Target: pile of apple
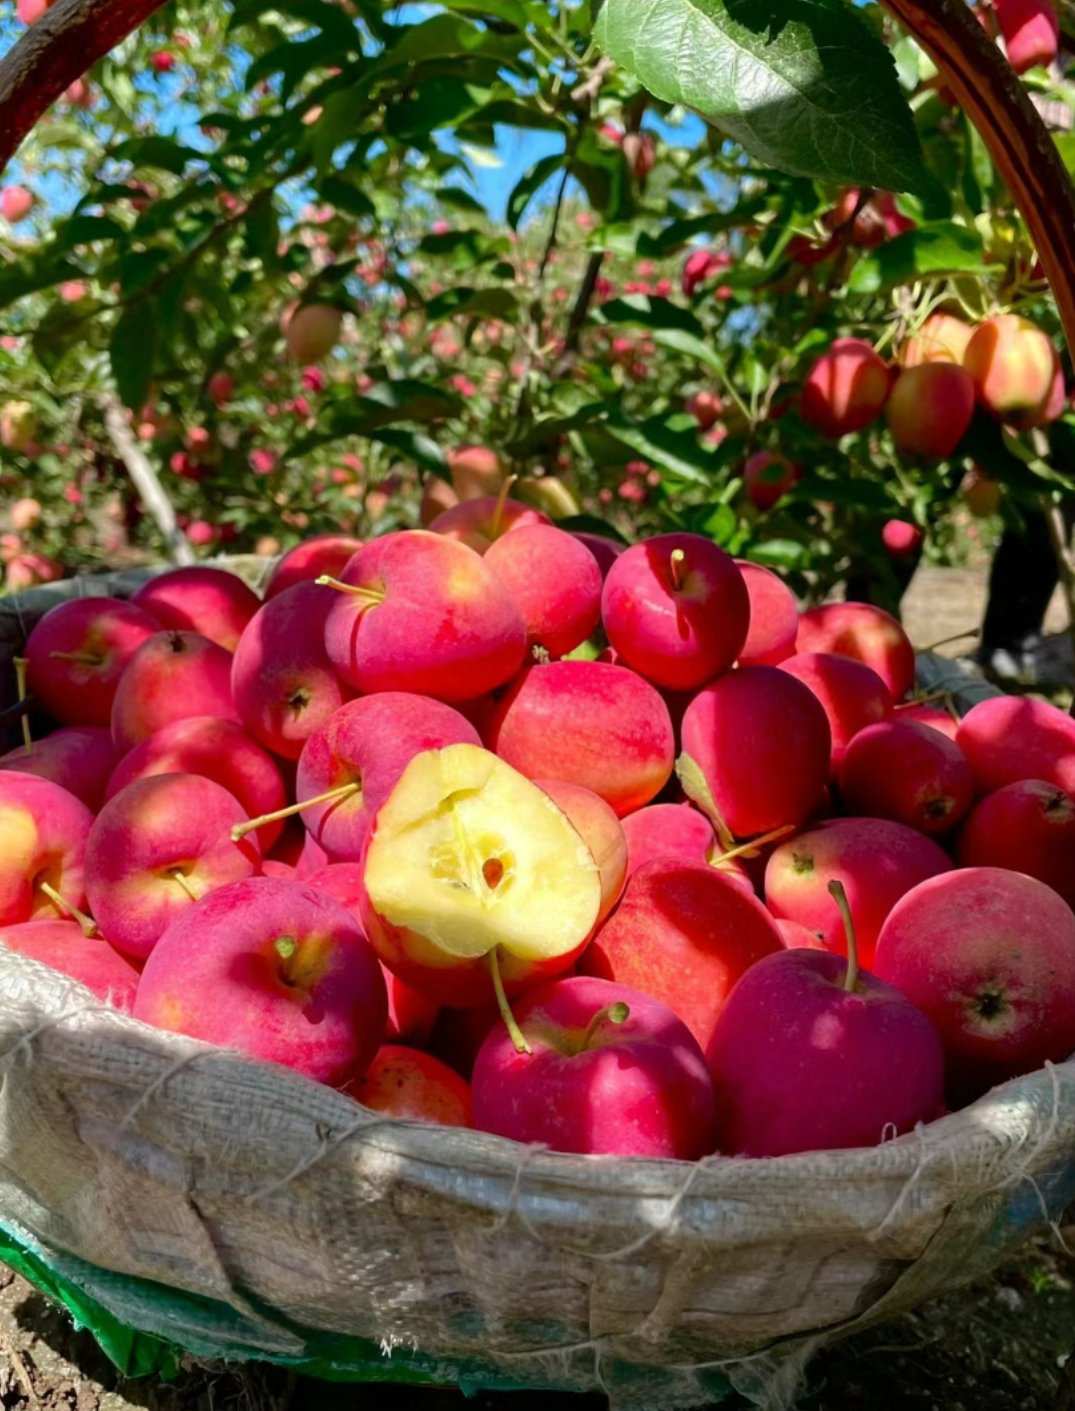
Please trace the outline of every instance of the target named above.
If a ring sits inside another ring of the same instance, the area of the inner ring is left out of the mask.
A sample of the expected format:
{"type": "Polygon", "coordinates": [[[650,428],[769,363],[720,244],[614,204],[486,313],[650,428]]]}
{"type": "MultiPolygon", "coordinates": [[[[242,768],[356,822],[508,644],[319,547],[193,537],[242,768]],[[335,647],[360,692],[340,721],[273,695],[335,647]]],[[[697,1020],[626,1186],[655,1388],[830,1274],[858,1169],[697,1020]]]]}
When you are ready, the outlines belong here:
{"type": "Polygon", "coordinates": [[[294,1068],[385,1113],[478,1128],[561,1151],[694,1159],[715,1151],[759,1156],[879,1143],[1075,1048],[1075,721],[1042,701],[997,696],[958,720],[941,702],[914,699],[915,653],[897,621],[868,604],[828,604],[802,613],[781,579],[693,534],[666,534],[629,547],[559,528],[504,493],[451,507],[426,530],[398,531],[366,543],[329,535],[301,543],[276,565],[262,603],[239,578],[210,566],[163,572],[127,600],[88,597],[57,604],[32,628],[19,669],[24,715],[56,726],[0,758],[0,943],[63,971],[147,1023],[294,1068]]]}

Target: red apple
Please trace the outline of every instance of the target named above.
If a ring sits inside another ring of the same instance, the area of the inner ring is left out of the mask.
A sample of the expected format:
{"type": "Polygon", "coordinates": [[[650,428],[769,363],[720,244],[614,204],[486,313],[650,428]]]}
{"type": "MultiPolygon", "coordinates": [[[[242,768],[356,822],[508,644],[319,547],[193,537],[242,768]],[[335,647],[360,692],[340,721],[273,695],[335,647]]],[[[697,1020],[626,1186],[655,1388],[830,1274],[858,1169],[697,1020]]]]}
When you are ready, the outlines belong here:
{"type": "Polygon", "coordinates": [[[1059,708],[1034,697],[998,696],[978,702],[963,718],[957,730],[957,743],[970,764],[980,791],[986,792],[1026,779],[1042,780],[1075,794],[1075,720],[1059,708]]]}
{"type": "Polygon", "coordinates": [[[914,650],[905,632],[895,618],[873,604],[847,602],[827,604],[810,609],[801,615],[796,650],[801,653],[825,652],[850,657],[870,667],[882,678],[895,699],[900,699],[913,687],[915,676],[915,659],[914,650]]]}
{"type": "Polygon", "coordinates": [[[483,555],[491,544],[501,537],[523,527],[551,524],[549,517],[540,511],[518,501],[501,496],[484,496],[457,504],[446,509],[428,525],[430,532],[458,542],[483,555]]]}
{"type": "Polygon", "coordinates": [[[567,654],[588,638],[601,617],[602,574],[591,551],[571,535],[551,525],[524,526],[492,543],[485,554],[485,564],[503,581],[526,622],[527,649],[542,648],[554,659],[567,654]]]}
{"type": "Polygon", "coordinates": [[[975,408],[975,384],[969,373],[962,367],[950,362],[934,361],[903,369],[896,380],[886,407],[886,415],[894,444],[905,455],[944,459],[953,454],[969,428],[975,408]]]}
{"type": "Polygon", "coordinates": [[[1016,72],[1020,74],[1037,65],[1049,65],[1057,58],[1060,41],[1060,26],[1056,8],[1049,0],[992,0],[992,9],[1000,28],[1008,58],[1016,72]]]}
{"type": "Polygon", "coordinates": [[[959,718],[944,708],[925,703],[912,703],[899,706],[894,718],[903,721],[914,721],[935,730],[955,742],[957,737],[959,718]]]}
{"type": "Polygon", "coordinates": [[[979,402],[992,414],[1004,420],[1033,420],[1047,405],[1058,365],[1058,357],[1051,339],[1032,322],[1014,314],[992,316],[979,324],[964,353],[963,365],[974,381],[979,402]]]}
{"type": "Polygon", "coordinates": [[[78,799],[53,782],[13,770],[0,772],[0,925],[15,924],[41,918],[65,917],[85,904],[85,851],[94,816],[78,799]]]}
{"type": "Polygon", "coordinates": [[[85,936],[82,927],[73,921],[40,919],[19,924],[0,927],[0,948],[26,956],[74,979],[87,988],[96,996],[120,1009],[129,1010],[133,1003],[139,978],[138,971],[102,938],[85,936]]]}
{"type": "Polygon", "coordinates": [[[975,330],[958,317],[942,312],[934,312],[927,317],[918,331],[907,339],[900,348],[899,363],[904,368],[912,368],[923,364],[936,362],[962,364],[964,352],[975,330]]]}
{"type": "Polygon", "coordinates": [[[809,688],[821,704],[829,721],[832,744],[830,769],[835,776],[849,743],[860,730],[889,718],[893,711],[892,695],[885,683],[873,669],[850,657],[824,652],[801,652],[781,662],[780,668],[809,688]]]}
{"type": "Polygon", "coordinates": [[[356,551],[361,547],[363,540],[347,535],[325,534],[304,539],[285,553],[275,566],[264,591],[265,602],[297,584],[313,580],[323,574],[338,576],[356,551]]]}
{"type": "Polygon", "coordinates": [[[627,876],[628,853],[624,830],[614,810],[596,793],[580,785],[558,780],[535,780],[537,784],[562,811],[581,836],[598,866],[601,888],[601,901],[596,924],[601,923],[620,899],[627,876]]]}
{"type": "Polygon", "coordinates": [[[706,865],[717,841],[711,823],[690,804],[656,804],[640,809],[622,819],[622,826],[627,845],[629,877],[649,862],[664,860],[706,865]]]}
{"type": "Polygon", "coordinates": [[[750,456],[745,462],[743,468],[743,480],[747,498],[754,507],[763,512],[769,510],[785,496],[803,476],[804,470],[802,466],[792,462],[782,455],[768,451],[759,451],[750,456]]]}
{"type": "Polygon", "coordinates": [[[897,559],[910,558],[918,551],[924,540],[924,532],[918,525],[899,519],[890,519],[883,525],[881,533],[882,544],[890,556],[897,559]]]}
{"type": "Polygon", "coordinates": [[[134,594],[131,601],[150,615],[164,628],[197,632],[230,652],[234,650],[245,627],[260,606],[258,599],[249,587],[235,574],[211,567],[198,566],[172,569],[151,579],[134,594]]]}
{"type": "Polygon", "coordinates": [[[351,1080],[342,1090],[369,1109],[403,1120],[431,1122],[451,1126],[469,1128],[474,1125],[469,1083],[449,1066],[430,1054],[405,1046],[388,1043],[380,1047],[365,1075],[351,1080]]]}
{"type": "Polygon", "coordinates": [[[505,478],[504,464],[495,451],[480,445],[465,445],[452,450],[446,457],[452,486],[459,500],[466,501],[488,496],[496,497],[502,488],[505,478]]]}
{"type": "Polygon", "coordinates": [[[1024,780],[1001,787],[980,800],[968,817],[959,835],[958,852],[960,866],[1005,868],[1034,877],[1060,894],[1070,906],[1075,906],[1075,803],[1067,792],[1041,780],[1024,780]]]}
{"type": "Polygon", "coordinates": [[[0,756],[0,770],[15,770],[49,780],[70,792],[93,812],[97,811],[104,799],[107,783],[119,759],[119,755],[112,742],[110,730],[104,726],[63,727],[28,746],[21,746],[0,756]]]}
{"type": "Polygon", "coordinates": [[[572,536],[587,547],[597,562],[604,581],[611,567],[625,550],[626,546],[603,535],[581,531],[573,531],[572,536]]]}
{"type": "Polygon", "coordinates": [[[866,427],[881,414],[888,399],[891,385],[891,373],[888,366],[869,344],[860,339],[845,338],[835,340],[813,365],[804,383],[801,402],[801,414],[804,421],[827,437],[835,439],[866,427]]]}
{"type": "Polygon", "coordinates": [[[794,654],[799,620],[798,607],[794,596],[778,575],[766,568],[737,558],[735,562],[743,578],[749,598],[749,625],[747,637],[738,657],[739,666],[777,665],[794,654]]]}
{"type": "Polygon", "coordinates": [[[932,836],[947,833],[961,821],[972,805],[975,790],[972,770],[957,745],[929,726],[900,718],[865,727],[850,741],[839,769],[839,787],[844,804],[850,813],[896,820],[932,836]]]}
{"type": "Polygon", "coordinates": [[[154,618],[137,607],[114,597],[70,599],[50,608],[34,627],[25,645],[28,690],[50,716],[66,725],[109,726],[113,702],[119,680],[138,647],[160,630],[154,618]]]}
{"type": "Polygon", "coordinates": [[[174,720],[210,715],[225,719],[238,720],[230,687],[232,654],[194,631],[161,631],[146,639],[130,659],[116,687],[111,716],[112,740],[124,752],[174,720]]]}

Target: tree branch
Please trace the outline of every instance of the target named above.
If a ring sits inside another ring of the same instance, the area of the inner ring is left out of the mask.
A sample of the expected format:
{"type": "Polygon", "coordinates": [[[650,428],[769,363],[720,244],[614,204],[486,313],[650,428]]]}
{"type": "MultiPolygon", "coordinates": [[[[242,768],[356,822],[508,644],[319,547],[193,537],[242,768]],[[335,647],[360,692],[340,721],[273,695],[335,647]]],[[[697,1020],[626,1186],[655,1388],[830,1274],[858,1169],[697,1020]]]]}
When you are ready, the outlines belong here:
{"type": "Polygon", "coordinates": [[[173,560],[180,565],[188,565],[196,562],[189,542],[178,528],[175,512],[154,468],[132,434],[123,408],[113,396],[103,400],[103,413],[106,430],[116,452],[126,468],[134,485],[146,507],[156,522],[173,560]]]}
{"type": "Polygon", "coordinates": [[[70,85],[164,4],[164,0],[57,0],[38,21],[33,24],[0,62],[0,172],[4,169],[36,122],[70,85]]]}
{"type": "Polygon", "coordinates": [[[1030,232],[1057,304],[1068,348],[1075,354],[1075,190],[1055,143],[1020,80],[996,44],[987,35],[964,0],[880,0],[886,10],[917,40],[939,69],[944,80],[981,135],[1030,232]]]}

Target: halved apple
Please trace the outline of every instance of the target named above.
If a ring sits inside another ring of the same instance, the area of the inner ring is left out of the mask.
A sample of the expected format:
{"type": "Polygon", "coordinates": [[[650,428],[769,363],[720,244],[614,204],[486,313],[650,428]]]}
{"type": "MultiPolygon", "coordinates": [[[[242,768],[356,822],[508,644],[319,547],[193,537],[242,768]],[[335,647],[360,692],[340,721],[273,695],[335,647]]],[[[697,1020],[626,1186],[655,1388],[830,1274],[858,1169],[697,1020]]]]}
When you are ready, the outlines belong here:
{"type": "Polygon", "coordinates": [[[588,941],[602,904],[599,868],[578,831],[548,795],[497,756],[472,744],[458,744],[419,753],[412,759],[375,818],[365,862],[365,919],[368,936],[386,966],[408,983],[453,1007],[488,1003],[493,995],[492,965],[496,963],[509,994],[567,970],[588,941]]]}

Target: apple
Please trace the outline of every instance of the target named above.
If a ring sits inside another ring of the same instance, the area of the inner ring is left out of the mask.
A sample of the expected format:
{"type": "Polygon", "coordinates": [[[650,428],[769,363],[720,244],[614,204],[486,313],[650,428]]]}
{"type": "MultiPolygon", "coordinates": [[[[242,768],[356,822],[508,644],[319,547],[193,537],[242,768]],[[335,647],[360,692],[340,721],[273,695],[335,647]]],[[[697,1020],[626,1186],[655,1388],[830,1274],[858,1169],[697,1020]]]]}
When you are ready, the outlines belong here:
{"type": "Polygon", "coordinates": [[[818,933],[810,930],[798,922],[782,918],[776,920],[776,926],[787,949],[800,949],[827,950],[823,937],[818,933]]]}
{"type": "Polygon", "coordinates": [[[502,697],[485,733],[486,744],[516,769],[531,779],[558,779],[581,785],[600,795],[622,817],[647,803],[659,793],[671,777],[674,754],[674,733],[668,707],[653,686],[623,666],[600,662],[574,660],[535,665],[522,672],[502,697]]]}
{"type": "Polygon", "coordinates": [[[846,955],[846,935],[841,913],[828,891],[829,882],[840,880],[845,888],[855,921],[860,963],[872,971],[877,938],[887,917],[900,898],[921,882],[952,869],[951,859],[935,841],[903,824],[889,820],[847,817],[827,820],[779,845],[767,860],[764,882],[766,905],[775,918],[793,920],[820,936],[828,949],[846,955]]]}
{"type": "Polygon", "coordinates": [[[331,352],[340,339],[343,316],[339,309],[327,304],[310,304],[297,307],[285,317],[282,329],[290,356],[296,362],[302,364],[318,363],[331,352]]]}
{"type": "Polygon", "coordinates": [[[129,1010],[132,1006],[139,978],[139,972],[102,938],[86,936],[82,928],[75,921],[40,919],[13,925],[0,926],[0,947],[33,959],[78,981],[100,999],[122,1010],[129,1010]]]}
{"type": "Polygon", "coordinates": [[[628,878],[649,862],[663,860],[700,864],[708,863],[710,853],[716,847],[716,837],[712,826],[702,813],[689,804],[651,804],[623,818],[621,823],[627,847],[628,878]]]}
{"type": "Polygon", "coordinates": [[[241,1051],[259,1060],[286,1065],[321,1083],[340,1085],[368,1068],[382,1042],[387,1003],[380,967],[352,916],[325,894],[301,883],[270,878],[249,878],[219,888],[176,917],[146,962],[133,1009],[134,1017],[161,1028],[241,1051]]]}
{"type": "Polygon", "coordinates": [[[832,743],[830,769],[833,776],[837,773],[848,744],[860,730],[889,718],[894,713],[891,691],[875,670],[852,658],[831,653],[803,651],[780,662],[780,668],[809,688],[822,705],[829,722],[832,743]]]}
{"type": "Polygon", "coordinates": [[[499,455],[489,448],[479,445],[463,445],[449,452],[446,458],[453,490],[460,501],[464,501],[498,495],[504,483],[506,476],[504,465],[499,455]]]}
{"type": "Polygon", "coordinates": [[[211,567],[197,566],[169,570],[149,580],[133,596],[130,602],[146,611],[162,628],[194,631],[232,652],[246,625],[260,606],[259,600],[249,587],[235,574],[211,567]]]}
{"type": "Polygon", "coordinates": [[[161,935],[181,912],[215,888],[250,876],[260,868],[260,852],[254,839],[233,843],[229,830],[247,818],[236,798],[215,781],[194,774],[167,774],[138,779],[108,801],[94,822],[86,844],[86,892],[94,918],[111,943],[125,955],[139,960],[150,954],[161,935]]]}
{"type": "Polygon", "coordinates": [[[85,904],[85,852],[94,817],[83,803],[58,785],[34,775],[8,770],[0,772],[0,925],[10,925],[41,918],[73,917],[82,923],[80,910],[85,904]]]}
{"type": "Polygon", "coordinates": [[[324,645],[325,621],[338,600],[330,588],[310,582],[299,582],[269,598],[244,629],[231,664],[231,689],[236,710],[246,730],[271,752],[288,759],[298,759],[307,740],[352,694],[331,663],[324,645]]]}
{"type": "Polygon", "coordinates": [[[873,1146],[940,1116],[944,1109],[944,1049],[931,1020],[897,989],[858,967],[852,942],[850,961],[809,948],[788,949],[759,961],[738,982],[719,1015],[706,1053],[716,1092],[719,1148],[730,1155],[772,1157],[807,1151],[873,1146]]]}
{"type": "Polygon", "coordinates": [[[478,1054],[471,1082],[475,1127],[528,1144],[539,1143],[555,1151],[694,1160],[713,1150],[713,1088],[701,1051],[686,1027],[666,1006],[626,987],[597,979],[577,977],[553,982],[527,997],[518,1010],[518,1023],[532,1051],[520,1054],[504,1027],[495,1025],[478,1054]]]}
{"type": "Polygon", "coordinates": [[[267,602],[297,584],[314,580],[322,574],[338,576],[356,551],[361,547],[363,541],[353,536],[338,534],[324,534],[304,539],[283,554],[275,566],[264,591],[264,598],[267,602]]]}
{"type": "Polygon", "coordinates": [[[851,813],[899,821],[930,835],[945,834],[961,822],[974,800],[975,786],[971,768],[956,744],[931,727],[902,717],[866,727],[849,742],[839,769],[839,787],[844,804],[851,813]]]}
{"type": "Polygon", "coordinates": [[[804,470],[802,466],[792,462],[780,454],[762,450],[748,457],[743,466],[743,480],[747,498],[754,507],[763,512],[769,510],[785,496],[803,476],[804,470]]]}
{"type": "Polygon", "coordinates": [[[749,624],[750,602],[745,583],[732,558],[701,534],[673,533],[654,537],[628,548],[611,567],[605,579],[601,600],[601,617],[610,643],[622,662],[660,687],[679,691],[690,690],[728,670],[745,644],[749,624]]]}
{"type": "Polygon", "coordinates": [[[643,865],[631,875],[619,907],[597,933],[579,961],[579,972],[615,981],[649,995],[676,1012],[704,1049],[719,1010],[739,976],[761,957],[782,948],[783,943],[772,917],[758,900],[718,869],[702,864],[663,859],[643,865]]]}
{"type": "MultiPolygon", "coordinates": [[[[720,836],[724,830],[734,838],[747,838],[806,821],[817,803],[829,775],[832,741],[826,713],[812,691],[777,666],[741,667],[698,691],[684,713],[681,734],[683,753],[703,778],[707,797],[704,804],[720,836]]],[[[681,760],[680,774],[696,802],[700,801],[685,779],[681,760]]]]}
{"type": "Polygon", "coordinates": [[[1009,60],[1016,73],[1020,74],[1037,65],[1050,65],[1058,56],[1060,40],[1060,26],[1056,8],[1050,0],[992,0],[992,9],[1005,42],[1005,49],[1009,60]]]}
{"type": "Polygon", "coordinates": [[[325,648],[338,673],[358,692],[411,691],[452,702],[475,697],[507,682],[524,662],[527,624],[506,587],[473,550],[439,534],[416,530],[390,533],[363,546],[352,557],[339,580],[326,580],[339,590],[337,603],[329,610],[325,628],[325,648]]]}
{"type": "Polygon", "coordinates": [[[601,889],[601,901],[596,924],[602,922],[620,899],[627,878],[628,855],[624,830],[614,810],[596,793],[580,785],[558,780],[535,780],[537,784],[562,811],[583,839],[598,867],[601,889]]]}
{"type": "Polygon", "coordinates": [[[601,882],[597,864],[579,833],[547,794],[495,755],[468,743],[418,753],[408,764],[374,820],[365,859],[365,931],[383,963],[406,982],[444,1004],[460,1007],[484,1004],[504,987],[512,992],[569,969],[589,939],[601,906],[601,882]]]}
{"type": "Polygon", "coordinates": [[[0,770],[15,770],[49,780],[67,790],[95,813],[104,799],[107,783],[119,759],[108,729],[102,726],[61,727],[28,746],[21,746],[0,756],[0,770]]]}
{"type": "Polygon", "coordinates": [[[550,524],[550,518],[539,510],[505,496],[503,492],[496,496],[484,496],[448,507],[432,520],[428,527],[429,531],[460,543],[483,555],[491,544],[501,537],[523,527],[550,524]]]}
{"type": "Polygon", "coordinates": [[[931,361],[903,369],[894,383],[886,408],[886,415],[894,444],[903,454],[941,459],[953,454],[969,428],[975,408],[975,383],[966,369],[951,362],[931,361]]]}
{"type": "Polygon", "coordinates": [[[872,668],[888,687],[894,699],[899,700],[913,688],[915,676],[915,653],[907,635],[894,617],[871,603],[847,602],[825,604],[808,610],[801,615],[796,650],[801,653],[833,653],[857,660],[872,668]]]}
{"type": "Polygon", "coordinates": [[[572,537],[585,545],[597,562],[604,581],[611,567],[625,550],[626,546],[603,535],[584,531],[572,531],[572,537]]]}
{"type": "Polygon", "coordinates": [[[912,702],[899,706],[894,718],[903,721],[914,721],[935,730],[955,742],[957,737],[959,722],[959,717],[947,709],[924,702],[912,702]]]}
{"type": "Polygon", "coordinates": [[[230,685],[232,654],[202,635],[188,631],[171,630],[158,632],[145,640],[130,659],[116,686],[111,715],[112,741],[124,752],[174,720],[206,715],[238,720],[230,685]]]}
{"type": "Polygon", "coordinates": [[[978,802],[965,822],[958,839],[959,866],[1005,868],[1031,876],[1053,888],[1071,906],[1075,906],[1075,803],[1066,791],[1040,780],[1022,780],[999,788],[978,802]]]}
{"type": "Polygon", "coordinates": [[[539,648],[555,659],[568,653],[588,638],[599,622],[602,597],[602,573],[591,551],[573,536],[550,525],[527,525],[494,541],[484,555],[485,564],[501,579],[525,619],[528,650],[539,648]]]}
{"type": "Polygon", "coordinates": [[[746,586],[749,602],[749,625],[746,639],[738,657],[739,666],[778,665],[795,652],[799,616],[797,603],[792,593],[776,573],[760,565],[736,558],[735,563],[746,586]]]}
{"type": "Polygon", "coordinates": [[[834,341],[812,366],[803,385],[801,401],[801,414],[804,421],[825,436],[834,439],[866,427],[880,415],[888,401],[892,378],[890,368],[866,341],[843,337],[834,341]]]}
{"type": "Polygon", "coordinates": [[[365,1074],[350,1081],[342,1090],[367,1108],[401,1120],[430,1122],[468,1129],[474,1125],[469,1083],[445,1063],[428,1053],[401,1045],[386,1043],[378,1051],[365,1074]]]}
{"type": "Polygon", "coordinates": [[[924,531],[918,526],[910,522],[898,519],[890,519],[882,526],[881,541],[886,551],[892,558],[899,559],[910,558],[917,553],[924,541],[924,531]]]}
{"type": "Polygon", "coordinates": [[[926,318],[918,331],[905,340],[899,352],[899,363],[904,369],[935,362],[962,364],[964,352],[974,332],[973,327],[954,315],[939,311],[931,314],[926,318]]]}
{"type": "Polygon", "coordinates": [[[22,185],[11,185],[3,188],[0,192],[0,210],[5,220],[12,224],[16,224],[27,218],[36,204],[36,199],[33,193],[22,185]]]}
{"type": "Polygon", "coordinates": [[[32,629],[25,647],[28,689],[45,712],[64,725],[109,726],[113,702],[119,680],[137,649],[160,629],[155,619],[138,607],[113,597],[69,599],[48,610],[32,629]]]}
{"type": "Polygon", "coordinates": [[[970,765],[980,792],[989,792],[1020,780],[1037,779],[1075,794],[1075,720],[1058,707],[1033,697],[997,696],[980,701],[967,712],[957,728],[956,741],[970,765]]]}
{"type": "Polygon", "coordinates": [[[1004,420],[1034,419],[1045,407],[1049,399],[1059,361],[1054,345],[1047,335],[1029,320],[1012,313],[990,317],[978,325],[964,352],[963,365],[974,381],[979,402],[992,414],[1004,420]]]}
{"type": "Polygon", "coordinates": [[[877,944],[876,973],[907,995],[937,1026],[948,1058],[951,1088],[960,1100],[983,1091],[997,1082],[1067,1058],[1075,1048],[1075,914],[1059,895],[1038,879],[1000,868],[973,866],[925,881],[906,894],[886,920],[877,944]]]}

